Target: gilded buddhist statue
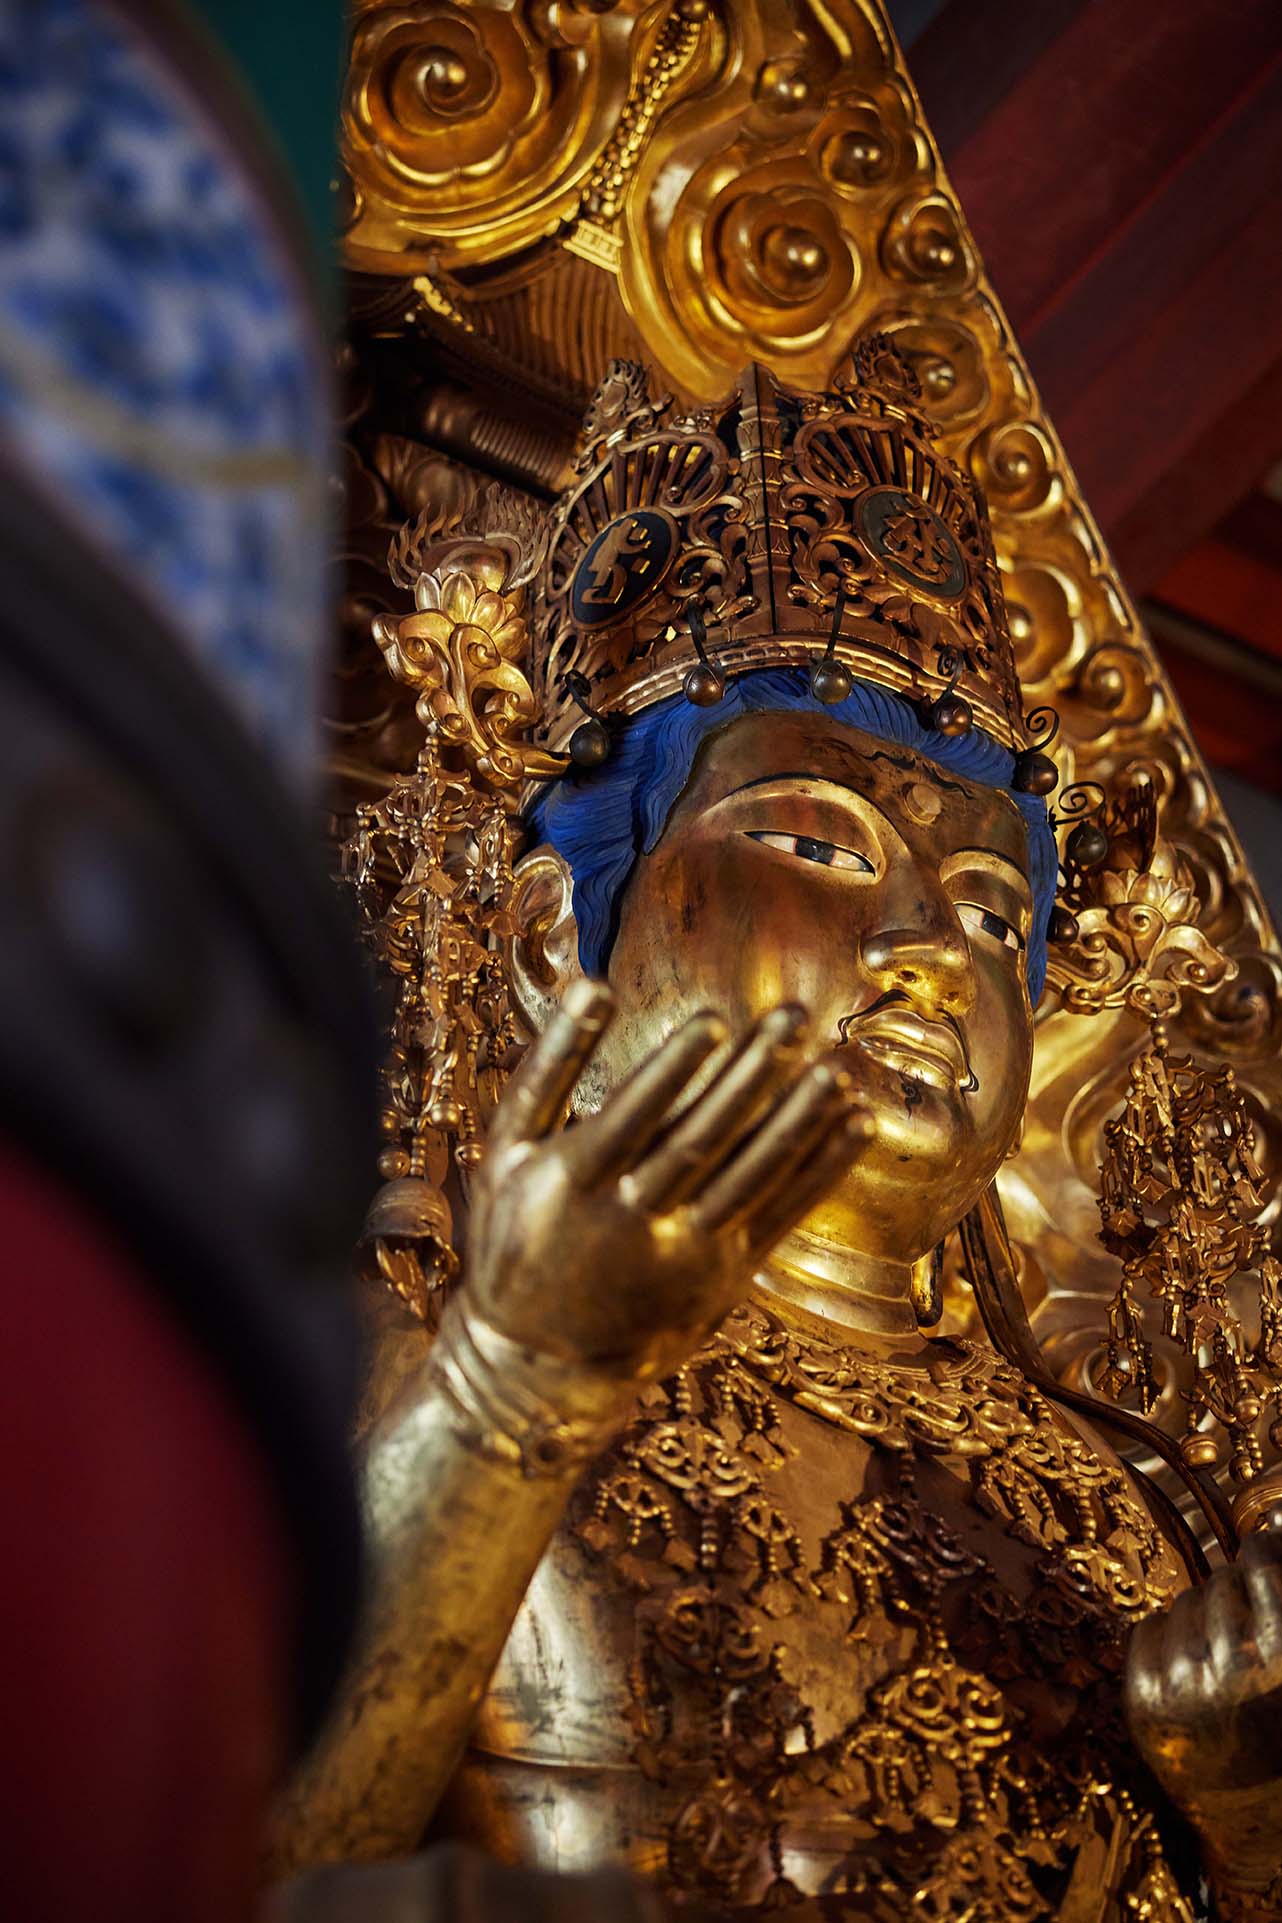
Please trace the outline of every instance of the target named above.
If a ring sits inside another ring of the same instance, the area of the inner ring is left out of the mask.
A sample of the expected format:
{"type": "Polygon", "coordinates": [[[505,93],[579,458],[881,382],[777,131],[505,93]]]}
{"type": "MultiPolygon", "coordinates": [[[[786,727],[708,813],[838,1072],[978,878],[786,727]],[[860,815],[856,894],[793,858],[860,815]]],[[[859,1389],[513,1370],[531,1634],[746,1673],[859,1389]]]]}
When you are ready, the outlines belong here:
{"type": "Polygon", "coordinates": [[[403,990],[381,1197],[371,1219],[378,1271],[436,1330],[362,1444],[377,1575],[363,1648],[331,1726],[281,1818],[278,1867],[406,1854],[431,1837],[468,1837],[510,1861],[564,1870],[625,1864],[670,1904],[716,1914],[1108,1923],[1200,1917],[1202,1876],[1225,1918],[1280,1914],[1282,1561],[1265,1531],[1207,1580],[1186,1524],[1036,1373],[986,1340],[936,1336],[943,1251],[957,1248],[988,1325],[1000,1335],[1006,1243],[991,1184],[1021,1130],[1059,863],[1046,798],[1056,776],[1023,709],[981,493],[935,446],[910,369],[874,337],[832,393],[795,392],[752,368],[724,404],[682,417],[630,366],[613,368],[590,414],[574,480],[541,528],[501,495],[446,540],[412,530],[398,558],[418,610],[379,629],[390,667],[417,690],[428,739],[417,776],[366,817],[357,856],[403,990]]]}

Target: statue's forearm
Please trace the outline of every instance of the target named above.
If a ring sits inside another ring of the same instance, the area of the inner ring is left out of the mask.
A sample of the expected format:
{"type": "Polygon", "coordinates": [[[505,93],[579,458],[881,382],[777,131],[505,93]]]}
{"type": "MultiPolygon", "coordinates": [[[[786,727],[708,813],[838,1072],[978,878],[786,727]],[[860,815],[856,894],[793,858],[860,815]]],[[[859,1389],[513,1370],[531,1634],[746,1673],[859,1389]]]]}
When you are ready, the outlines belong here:
{"type": "Polygon", "coordinates": [[[320,1862],[388,1856],[416,1846],[453,1770],[529,1582],[564,1509],[584,1459],[603,1446],[622,1412],[617,1387],[608,1392],[543,1359],[528,1358],[482,1331],[482,1347],[452,1308],[428,1364],[369,1438],[364,1469],[364,1504],[374,1563],[370,1598],[360,1645],[323,1737],[294,1781],[280,1811],[270,1856],[275,1877],[320,1862]]]}

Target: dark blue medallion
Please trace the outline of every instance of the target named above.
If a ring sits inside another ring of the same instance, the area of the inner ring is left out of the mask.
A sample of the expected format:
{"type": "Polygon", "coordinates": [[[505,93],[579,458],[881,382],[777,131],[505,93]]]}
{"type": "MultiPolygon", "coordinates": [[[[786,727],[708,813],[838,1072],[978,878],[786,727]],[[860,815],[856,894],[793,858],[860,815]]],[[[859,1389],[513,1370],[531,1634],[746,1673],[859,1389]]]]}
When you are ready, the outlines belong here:
{"type": "Polygon", "coordinates": [[[856,503],[855,518],[859,537],[874,557],[907,584],[940,600],[956,600],[965,590],[967,578],[965,560],[957,542],[936,511],[924,498],[892,485],[870,489],[856,503]]]}
{"type": "Polygon", "coordinates": [[[617,516],[598,533],[575,569],[570,588],[571,619],[580,627],[591,629],[615,624],[636,611],[659,588],[677,551],[677,528],[670,516],[658,509],[639,508],[617,516]]]}

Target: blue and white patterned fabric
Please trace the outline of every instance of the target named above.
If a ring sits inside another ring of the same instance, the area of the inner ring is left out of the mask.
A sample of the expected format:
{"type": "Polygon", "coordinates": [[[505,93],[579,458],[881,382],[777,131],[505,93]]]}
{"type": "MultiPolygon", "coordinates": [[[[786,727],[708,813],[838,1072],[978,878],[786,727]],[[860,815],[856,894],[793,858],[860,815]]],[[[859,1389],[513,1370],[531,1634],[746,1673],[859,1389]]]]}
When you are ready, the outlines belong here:
{"type": "Polygon", "coordinates": [[[317,683],[328,630],[328,374],[314,299],[253,176],[199,99],[131,29],[127,17],[91,0],[0,0],[0,435],[6,451],[163,612],[278,764],[301,780],[315,769],[317,683]]]}

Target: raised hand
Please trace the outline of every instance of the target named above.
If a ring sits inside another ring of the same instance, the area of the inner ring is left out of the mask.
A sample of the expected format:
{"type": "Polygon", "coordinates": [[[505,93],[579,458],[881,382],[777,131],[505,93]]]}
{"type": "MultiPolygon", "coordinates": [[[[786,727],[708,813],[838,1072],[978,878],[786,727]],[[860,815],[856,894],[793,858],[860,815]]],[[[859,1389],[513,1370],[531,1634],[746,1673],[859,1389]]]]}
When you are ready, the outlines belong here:
{"type": "Polygon", "coordinates": [[[364,1501],[377,1571],[362,1642],[329,1722],[282,1811],[273,1858],[278,1873],[328,1859],[404,1855],[417,1845],[450,1775],[520,1604],[582,1467],[610,1443],[643,1382],[671,1371],[703,1341],[747,1286],[756,1263],[853,1160],[871,1128],[844,1072],[804,1062],[804,1018],[797,1008],[777,1009],[732,1051],[700,1095],[690,1085],[727,1038],[719,1019],[695,1016],[589,1118],[560,1127],[577,1080],[611,1017],[609,991],[586,983],[573,988],[503,1096],[474,1191],[463,1286],[447,1306],[430,1353],[365,1439],[364,1501]]]}
{"type": "Polygon", "coordinates": [[[1179,1595],[1166,1611],[1143,1620],[1134,1631],[1128,1659],[1127,1710],[1133,1736],[1148,1765],[1203,1837],[1212,1873],[1241,1888],[1266,1890],[1282,1868],[1282,1528],[1275,1526],[1245,1538],[1238,1562],[1216,1571],[1208,1581],[1179,1595]]]}
{"type": "Polygon", "coordinates": [[[467,1310],[528,1352],[562,1358],[630,1389],[676,1367],[709,1335],[746,1287],[755,1265],[853,1161],[873,1126],[844,1071],[804,1060],[805,1016],[792,1006],[766,1016],[731,1053],[705,1091],[689,1100],[692,1079],[726,1039],[725,1025],[711,1013],[694,1016],[609,1097],[599,1112],[564,1129],[559,1127],[577,1080],[609,1022],[614,1002],[603,984],[577,983],[515,1077],[498,1109],[475,1196],[468,1255],[467,1310]]]}

